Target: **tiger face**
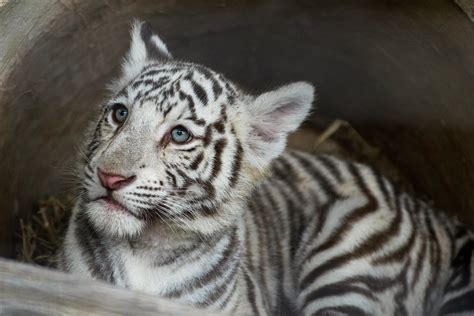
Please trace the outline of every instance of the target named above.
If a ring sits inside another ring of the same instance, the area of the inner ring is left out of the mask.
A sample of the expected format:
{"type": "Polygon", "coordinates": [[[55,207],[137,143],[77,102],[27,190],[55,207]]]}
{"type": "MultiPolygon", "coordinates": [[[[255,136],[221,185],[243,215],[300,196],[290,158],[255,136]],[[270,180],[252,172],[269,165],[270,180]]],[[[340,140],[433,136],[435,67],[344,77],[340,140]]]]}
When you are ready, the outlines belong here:
{"type": "Polygon", "coordinates": [[[255,97],[245,93],[222,75],[200,65],[174,61],[161,39],[153,33],[149,24],[137,22],[132,27],[130,49],[122,66],[122,75],[112,85],[112,96],[104,105],[87,147],[83,181],[84,195],[81,202],[86,215],[97,229],[114,236],[136,236],[151,227],[167,227],[173,230],[203,234],[209,234],[233,224],[245,210],[246,199],[271,162],[283,152],[288,134],[299,126],[308,114],[313,100],[313,86],[303,82],[290,84],[255,97]]]}

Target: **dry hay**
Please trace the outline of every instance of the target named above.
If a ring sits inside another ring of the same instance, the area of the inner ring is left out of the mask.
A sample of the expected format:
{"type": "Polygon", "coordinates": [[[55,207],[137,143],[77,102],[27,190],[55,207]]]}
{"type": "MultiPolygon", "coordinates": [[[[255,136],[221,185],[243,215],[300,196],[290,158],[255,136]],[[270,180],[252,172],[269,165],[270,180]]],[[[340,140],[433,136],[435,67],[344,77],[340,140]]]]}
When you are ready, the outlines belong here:
{"type": "Polygon", "coordinates": [[[55,265],[55,255],[62,242],[70,211],[72,208],[73,200],[70,196],[61,200],[55,197],[51,196],[46,199],[39,201],[36,209],[27,219],[20,219],[20,226],[17,259],[22,261],[51,267],[55,265]]]}

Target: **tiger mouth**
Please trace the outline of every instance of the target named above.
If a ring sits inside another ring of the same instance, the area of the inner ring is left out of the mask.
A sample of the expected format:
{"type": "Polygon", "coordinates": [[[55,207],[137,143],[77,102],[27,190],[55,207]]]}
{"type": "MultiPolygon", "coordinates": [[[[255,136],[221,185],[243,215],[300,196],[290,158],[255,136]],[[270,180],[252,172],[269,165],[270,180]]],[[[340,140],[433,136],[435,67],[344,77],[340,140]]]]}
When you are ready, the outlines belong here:
{"type": "Polygon", "coordinates": [[[118,212],[131,215],[136,218],[141,219],[129,209],[115,199],[109,194],[108,195],[102,196],[91,201],[94,202],[100,202],[106,205],[108,210],[112,212],[118,212]]]}

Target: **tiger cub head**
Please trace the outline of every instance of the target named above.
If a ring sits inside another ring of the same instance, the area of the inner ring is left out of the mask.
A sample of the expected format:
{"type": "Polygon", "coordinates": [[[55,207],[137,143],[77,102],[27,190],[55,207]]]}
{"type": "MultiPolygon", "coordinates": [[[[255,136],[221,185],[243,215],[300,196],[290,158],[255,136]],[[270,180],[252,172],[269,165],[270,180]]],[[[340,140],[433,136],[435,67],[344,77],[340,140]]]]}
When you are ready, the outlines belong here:
{"type": "Polygon", "coordinates": [[[256,96],[245,93],[221,74],[200,65],[174,60],[164,43],[152,30],[148,23],[135,22],[132,27],[130,48],[122,66],[122,74],[111,86],[111,96],[102,106],[100,115],[88,140],[84,162],[82,209],[96,228],[111,236],[124,237],[136,237],[151,227],[195,234],[209,234],[226,228],[242,216],[246,199],[271,162],[284,151],[288,134],[298,128],[311,110],[314,91],[313,86],[305,82],[292,83],[256,96]]]}

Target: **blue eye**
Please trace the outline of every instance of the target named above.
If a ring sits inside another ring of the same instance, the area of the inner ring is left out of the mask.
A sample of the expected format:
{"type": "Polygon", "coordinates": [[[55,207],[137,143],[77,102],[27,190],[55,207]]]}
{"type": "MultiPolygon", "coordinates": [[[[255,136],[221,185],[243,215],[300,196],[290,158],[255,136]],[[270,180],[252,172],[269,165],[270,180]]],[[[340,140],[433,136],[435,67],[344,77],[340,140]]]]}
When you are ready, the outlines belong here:
{"type": "Polygon", "coordinates": [[[117,103],[112,106],[112,118],[114,122],[118,124],[122,124],[127,118],[129,113],[127,108],[122,104],[117,103]]]}
{"type": "Polygon", "coordinates": [[[182,126],[177,126],[171,130],[171,139],[176,143],[181,144],[185,143],[191,139],[191,135],[189,131],[185,128],[182,126]]]}

